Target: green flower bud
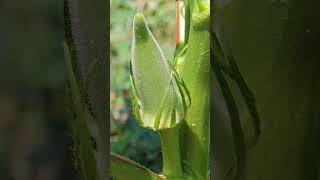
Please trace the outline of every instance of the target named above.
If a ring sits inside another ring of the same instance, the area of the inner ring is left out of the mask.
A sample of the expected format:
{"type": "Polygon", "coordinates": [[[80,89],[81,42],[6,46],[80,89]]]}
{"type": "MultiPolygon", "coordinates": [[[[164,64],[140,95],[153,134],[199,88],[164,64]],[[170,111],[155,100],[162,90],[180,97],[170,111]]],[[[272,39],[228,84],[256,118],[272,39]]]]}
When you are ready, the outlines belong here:
{"type": "Polygon", "coordinates": [[[152,34],[145,21],[143,14],[139,13],[135,15],[133,22],[133,31],[132,54],[131,69],[132,99],[133,111],[138,121],[142,126],[156,130],[174,127],[183,120],[186,110],[186,104],[185,95],[189,94],[183,82],[173,67],[165,57],[160,47],[152,34]]]}

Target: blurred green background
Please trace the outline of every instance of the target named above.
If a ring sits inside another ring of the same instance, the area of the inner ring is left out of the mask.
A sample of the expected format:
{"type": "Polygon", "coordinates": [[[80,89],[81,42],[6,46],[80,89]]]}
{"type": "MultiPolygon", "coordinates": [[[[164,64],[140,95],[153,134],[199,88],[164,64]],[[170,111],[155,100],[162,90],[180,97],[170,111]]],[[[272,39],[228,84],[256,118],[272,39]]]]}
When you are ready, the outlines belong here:
{"type": "Polygon", "coordinates": [[[32,0],[28,1],[6,0],[0,0],[0,58],[0,180],[73,180],[78,179],[74,170],[71,153],[72,142],[66,122],[64,101],[65,65],[63,51],[64,32],[63,17],[63,1],[49,0],[32,0]]]}
{"type": "Polygon", "coordinates": [[[135,13],[139,12],[143,12],[150,29],[159,43],[167,58],[172,60],[175,47],[175,1],[171,0],[111,0],[110,9],[110,49],[111,55],[110,74],[110,92],[111,110],[110,135],[111,151],[129,158],[157,172],[161,171],[162,163],[160,147],[160,142],[158,134],[150,130],[144,129],[138,125],[131,111],[130,96],[129,62],[131,58],[132,24],[132,20],[135,13]]]}

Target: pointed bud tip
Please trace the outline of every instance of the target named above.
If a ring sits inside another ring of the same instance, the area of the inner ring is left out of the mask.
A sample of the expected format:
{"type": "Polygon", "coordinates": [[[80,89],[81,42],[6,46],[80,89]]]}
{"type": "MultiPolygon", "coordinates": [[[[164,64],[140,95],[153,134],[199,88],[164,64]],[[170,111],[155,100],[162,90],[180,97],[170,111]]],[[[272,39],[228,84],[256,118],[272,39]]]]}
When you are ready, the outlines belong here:
{"type": "Polygon", "coordinates": [[[135,17],[134,15],[134,20],[135,24],[144,23],[144,15],[141,13],[136,13],[135,17]]]}
{"type": "Polygon", "coordinates": [[[148,29],[147,25],[145,21],[144,15],[141,13],[137,13],[134,17],[133,24],[134,22],[134,33],[135,39],[139,41],[139,40],[144,41],[148,39],[148,29]]]}

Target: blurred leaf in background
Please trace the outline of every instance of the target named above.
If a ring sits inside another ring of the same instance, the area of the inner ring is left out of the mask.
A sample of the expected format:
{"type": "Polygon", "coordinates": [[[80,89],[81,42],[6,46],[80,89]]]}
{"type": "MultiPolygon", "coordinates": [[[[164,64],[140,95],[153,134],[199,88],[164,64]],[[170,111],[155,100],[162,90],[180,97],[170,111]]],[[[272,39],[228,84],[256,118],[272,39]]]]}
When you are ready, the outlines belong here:
{"type": "Polygon", "coordinates": [[[0,0],[0,20],[1,24],[0,35],[0,180],[69,180],[78,179],[73,169],[74,169],[71,155],[71,139],[68,133],[68,128],[66,122],[64,107],[64,73],[65,69],[63,51],[64,32],[63,29],[63,1],[47,0],[42,1],[36,0],[27,1],[5,0],[0,0]]]}
{"type": "Polygon", "coordinates": [[[175,1],[169,0],[164,0],[160,1],[156,0],[110,0],[110,6],[111,10],[110,17],[110,51],[111,55],[110,74],[110,98],[111,110],[110,135],[111,151],[127,157],[157,172],[161,170],[162,161],[161,158],[159,135],[154,132],[143,128],[138,125],[131,112],[130,93],[129,62],[131,58],[132,26],[133,15],[141,10],[146,18],[147,23],[162,49],[168,59],[172,61],[175,47],[175,1]]]}

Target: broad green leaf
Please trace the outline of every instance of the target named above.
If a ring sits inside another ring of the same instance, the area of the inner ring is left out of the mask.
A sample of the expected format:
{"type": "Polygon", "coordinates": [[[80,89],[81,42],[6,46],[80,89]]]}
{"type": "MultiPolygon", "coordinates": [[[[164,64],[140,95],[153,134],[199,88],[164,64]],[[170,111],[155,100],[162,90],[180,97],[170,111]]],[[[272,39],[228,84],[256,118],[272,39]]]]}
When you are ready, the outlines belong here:
{"type": "MultiPolygon", "coordinates": [[[[319,157],[318,153],[319,149],[319,92],[320,83],[319,78],[320,74],[319,67],[319,22],[320,12],[318,11],[319,1],[313,0],[303,2],[296,0],[275,1],[269,0],[255,1],[249,0],[241,1],[231,0],[229,1],[215,1],[214,16],[214,29],[225,55],[229,60],[223,59],[223,64],[229,66],[221,68],[236,104],[244,134],[247,142],[247,137],[254,135],[253,128],[255,118],[252,113],[252,99],[248,93],[244,94],[243,87],[235,68],[231,68],[231,57],[233,57],[238,69],[255,99],[255,108],[259,115],[261,130],[260,136],[254,147],[246,151],[246,156],[241,158],[245,160],[239,168],[242,172],[239,179],[254,180],[261,178],[266,179],[296,180],[305,179],[318,179],[319,157]]],[[[221,136],[221,143],[229,140],[221,136]]],[[[222,153],[216,153],[220,158],[224,158],[222,153]]],[[[216,119],[216,121],[228,121],[228,119],[216,119]]],[[[222,166],[219,162],[215,162],[216,167],[222,166]]],[[[220,178],[214,174],[215,180],[220,178]]]]}

